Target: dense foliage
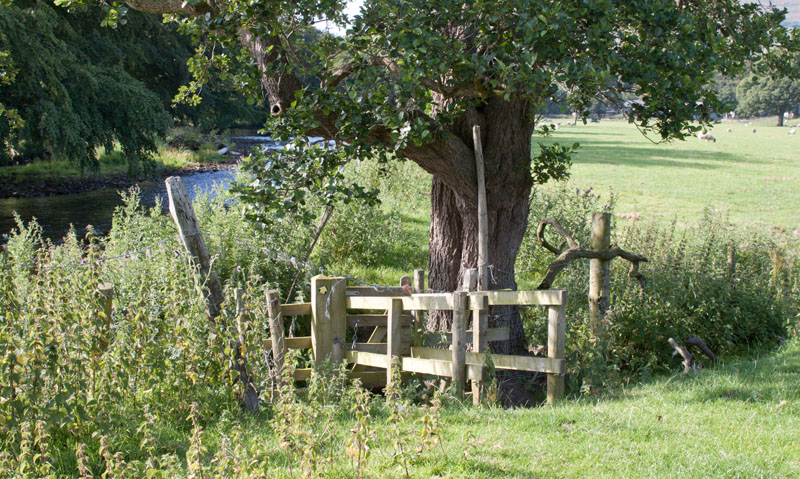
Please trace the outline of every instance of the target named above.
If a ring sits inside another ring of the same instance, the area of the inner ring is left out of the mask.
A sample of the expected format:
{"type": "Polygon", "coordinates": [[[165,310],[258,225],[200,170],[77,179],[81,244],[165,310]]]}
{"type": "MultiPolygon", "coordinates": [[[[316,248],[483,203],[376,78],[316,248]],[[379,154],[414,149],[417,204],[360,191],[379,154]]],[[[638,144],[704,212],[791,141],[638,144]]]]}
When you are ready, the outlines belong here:
{"type": "Polygon", "coordinates": [[[15,157],[74,161],[83,168],[96,168],[96,148],[104,145],[109,152],[117,141],[128,159],[130,173],[150,167],[149,157],[155,150],[157,138],[163,137],[173,119],[205,128],[228,127],[238,122],[260,122],[264,117],[233,94],[230,87],[219,81],[206,88],[207,101],[203,106],[171,105],[180,85],[190,80],[190,74],[186,63],[194,51],[189,37],[178,34],[175,26],[163,24],[159,16],[132,12],[126,16],[126,26],[119,28],[101,28],[105,13],[98,6],[87,6],[70,13],[45,0],[23,0],[0,6],[0,113],[0,166],[15,157]]]}
{"type": "Polygon", "coordinates": [[[784,113],[797,113],[800,108],[800,57],[793,62],[793,74],[781,74],[777,72],[768,72],[764,74],[751,74],[742,79],[735,90],[739,104],[736,110],[745,116],[767,116],[778,115],[777,126],[784,126],[784,113]]]}
{"type": "MultiPolygon", "coordinates": [[[[572,370],[570,381],[573,390],[584,388],[588,391],[613,383],[648,377],[674,368],[677,361],[671,358],[672,350],[667,343],[669,336],[681,340],[693,336],[702,338],[712,350],[725,356],[744,353],[774,343],[796,332],[800,303],[796,300],[800,286],[800,261],[796,250],[760,233],[741,233],[718,214],[707,211],[705,217],[694,227],[677,228],[675,222],[666,226],[618,219],[611,243],[645,256],[650,260],[641,266],[645,280],[644,290],[627,274],[631,264],[618,258],[612,262],[611,305],[607,317],[607,334],[604,345],[590,339],[588,305],[584,295],[588,288],[589,260],[571,265],[557,280],[554,287],[567,289],[570,293],[567,341],[572,370]],[[730,248],[736,248],[735,274],[729,275],[728,259],[730,248]]],[[[613,211],[613,205],[606,205],[591,191],[562,190],[556,194],[538,193],[533,200],[535,216],[518,262],[519,269],[530,273],[522,277],[542,278],[547,265],[555,258],[536,244],[535,227],[543,217],[557,217],[582,245],[589,245],[590,226],[586,221],[593,211],[613,211]]],[[[531,344],[546,344],[546,322],[530,310],[526,316],[526,330],[531,344]]]]}

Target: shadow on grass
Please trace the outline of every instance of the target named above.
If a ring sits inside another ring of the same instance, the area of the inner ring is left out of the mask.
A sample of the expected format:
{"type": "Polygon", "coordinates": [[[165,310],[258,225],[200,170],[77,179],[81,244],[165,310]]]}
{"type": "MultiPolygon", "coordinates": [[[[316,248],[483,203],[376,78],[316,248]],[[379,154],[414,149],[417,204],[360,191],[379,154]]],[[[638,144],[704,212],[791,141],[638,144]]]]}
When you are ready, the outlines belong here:
{"type": "Polygon", "coordinates": [[[580,155],[580,149],[574,163],[608,164],[629,166],[645,168],[652,167],[668,167],[691,168],[709,170],[726,169],[731,166],[725,163],[742,161],[741,157],[735,154],[715,151],[689,150],[669,150],[656,147],[644,147],[622,146],[614,142],[594,142],[586,147],[587,155],[580,155]],[[610,146],[597,146],[602,143],[610,146]]]}

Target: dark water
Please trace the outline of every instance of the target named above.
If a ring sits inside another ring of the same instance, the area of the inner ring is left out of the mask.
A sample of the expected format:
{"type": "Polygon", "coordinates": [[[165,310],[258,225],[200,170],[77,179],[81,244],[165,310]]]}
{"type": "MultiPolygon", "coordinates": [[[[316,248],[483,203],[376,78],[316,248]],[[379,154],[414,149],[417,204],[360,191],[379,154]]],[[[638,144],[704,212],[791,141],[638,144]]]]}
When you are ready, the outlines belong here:
{"type": "MultiPolygon", "coordinates": [[[[106,188],[82,193],[35,198],[20,198],[0,199],[0,243],[4,243],[7,235],[16,226],[12,212],[18,213],[26,223],[35,217],[43,229],[45,236],[57,241],[74,225],[79,234],[86,232],[86,225],[93,225],[98,232],[106,231],[110,228],[113,210],[123,203],[119,190],[115,188],[106,188]]],[[[234,176],[234,170],[216,171],[198,173],[182,177],[188,192],[193,198],[198,194],[214,195],[219,191],[227,190],[234,176]]],[[[159,196],[166,209],[166,191],[163,181],[140,182],[141,204],[149,206],[153,206],[159,196]]],[[[267,137],[252,135],[231,138],[235,143],[234,150],[246,152],[257,146],[272,149],[281,147],[267,137]]]]}

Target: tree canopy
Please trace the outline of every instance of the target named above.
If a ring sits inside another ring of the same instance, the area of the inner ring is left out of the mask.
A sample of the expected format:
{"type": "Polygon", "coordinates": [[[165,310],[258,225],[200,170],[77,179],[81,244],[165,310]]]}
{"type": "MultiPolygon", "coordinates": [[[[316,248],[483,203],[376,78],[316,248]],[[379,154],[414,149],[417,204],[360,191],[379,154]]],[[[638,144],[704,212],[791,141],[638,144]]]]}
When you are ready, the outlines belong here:
{"type": "Polygon", "coordinates": [[[96,162],[96,148],[119,142],[128,159],[131,173],[147,166],[148,156],[155,148],[156,139],[164,134],[172,119],[208,127],[227,126],[239,119],[263,122],[263,115],[247,105],[231,87],[216,81],[204,90],[205,102],[197,107],[184,104],[173,105],[173,98],[181,85],[192,80],[186,63],[195,52],[190,37],[179,34],[175,25],[164,24],[158,15],[129,12],[125,15],[123,28],[100,28],[101,23],[109,24],[104,9],[88,3],[70,14],[45,0],[23,0],[0,5],[0,73],[0,133],[0,162],[13,149],[16,154],[31,157],[68,159],[90,169],[96,162]]]}
{"type": "Polygon", "coordinates": [[[251,58],[248,68],[226,70],[242,86],[258,87],[269,103],[272,115],[266,127],[275,134],[294,139],[294,148],[250,165],[259,178],[249,187],[254,216],[264,201],[278,201],[290,206],[301,204],[307,191],[332,199],[366,193],[343,179],[339,167],[354,159],[404,158],[415,162],[434,177],[431,194],[430,285],[433,289],[455,290],[466,268],[477,266],[477,196],[472,135],[473,124],[481,127],[487,183],[490,245],[489,262],[502,275],[491,288],[514,288],[514,261],[524,234],[533,184],[566,175],[571,147],[532,147],[531,135],[536,131],[537,111],[560,89],[571,106],[584,114],[598,95],[615,104],[626,94],[636,97],[627,116],[645,133],[661,140],[686,137],[711,121],[711,113],[720,109],[720,101],[709,85],[714,72],[731,76],[775,45],[790,45],[794,40],[781,25],[785,12],[735,0],[696,1],[692,0],[589,1],[559,0],[367,0],[345,37],[306,35],[322,19],[343,25],[343,0],[265,1],[127,0],[127,5],[143,11],[169,14],[203,46],[193,61],[200,85],[211,67],[224,72],[232,57],[251,58]],[[311,135],[336,141],[332,144],[308,140],[311,135]],[[216,45],[224,48],[227,54],[213,54],[216,45]]]}

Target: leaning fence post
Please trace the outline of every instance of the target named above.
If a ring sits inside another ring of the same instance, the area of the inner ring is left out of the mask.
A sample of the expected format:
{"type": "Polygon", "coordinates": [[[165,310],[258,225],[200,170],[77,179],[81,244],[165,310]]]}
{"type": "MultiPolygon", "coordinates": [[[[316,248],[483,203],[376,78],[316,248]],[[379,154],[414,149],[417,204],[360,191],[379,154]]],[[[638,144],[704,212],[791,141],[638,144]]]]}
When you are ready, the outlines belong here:
{"type": "MultiPolygon", "coordinates": [[[[194,212],[191,200],[188,195],[180,177],[172,177],[166,178],[165,183],[168,195],[169,210],[177,226],[181,242],[198,267],[203,285],[203,293],[206,298],[210,317],[215,322],[220,314],[224,297],[222,287],[217,276],[211,266],[211,259],[199,227],[199,223],[194,212]]],[[[235,350],[232,367],[238,374],[238,380],[244,384],[244,392],[242,398],[243,407],[252,412],[258,411],[258,393],[247,370],[246,360],[241,353],[241,344],[238,340],[234,340],[233,349],[235,350]]]]}
{"type": "Polygon", "coordinates": [[[345,341],[346,329],[346,299],[347,279],[339,277],[328,277],[319,275],[311,278],[312,321],[311,322],[312,350],[315,364],[321,364],[326,358],[338,364],[343,359],[341,347],[333,349],[334,340],[340,344],[345,341]]]}
{"type": "MultiPolygon", "coordinates": [[[[566,290],[561,290],[559,304],[549,306],[548,311],[548,338],[547,357],[553,359],[565,359],[565,331],[567,294],[566,290]]],[[[563,372],[558,374],[554,373],[547,373],[547,403],[552,404],[563,397],[565,388],[565,377],[563,372]]]]}
{"type": "MultiPolygon", "coordinates": [[[[590,276],[588,297],[590,309],[590,328],[593,339],[603,336],[604,318],[609,306],[610,287],[609,268],[610,261],[601,259],[590,259],[590,276]]],[[[591,219],[591,236],[590,245],[592,250],[597,251],[609,250],[610,246],[610,234],[611,230],[610,213],[594,212],[591,219]]]]}
{"type": "Polygon", "coordinates": [[[267,299],[269,318],[269,324],[271,340],[271,345],[275,367],[275,377],[277,381],[280,381],[286,353],[286,348],[283,319],[281,310],[280,295],[279,290],[269,290],[267,293],[267,299]]]}
{"type": "Polygon", "coordinates": [[[211,267],[211,259],[199,227],[199,223],[195,215],[191,201],[180,177],[173,176],[165,180],[169,204],[169,210],[177,226],[181,242],[194,261],[199,267],[200,273],[204,286],[203,292],[207,300],[209,313],[212,319],[219,316],[224,299],[222,287],[215,273],[211,267]]]}
{"type": "Polygon", "coordinates": [[[387,313],[387,370],[387,384],[391,383],[397,378],[393,378],[392,364],[395,358],[399,359],[401,351],[401,317],[403,310],[403,306],[402,299],[398,298],[391,299],[387,313]]]}
{"type": "Polygon", "coordinates": [[[463,397],[464,386],[466,379],[466,350],[465,346],[466,326],[468,310],[468,295],[464,292],[458,292],[453,294],[454,303],[453,310],[452,339],[452,379],[457,397],[463,397]]]}

